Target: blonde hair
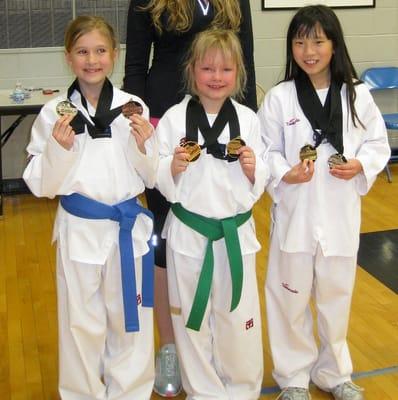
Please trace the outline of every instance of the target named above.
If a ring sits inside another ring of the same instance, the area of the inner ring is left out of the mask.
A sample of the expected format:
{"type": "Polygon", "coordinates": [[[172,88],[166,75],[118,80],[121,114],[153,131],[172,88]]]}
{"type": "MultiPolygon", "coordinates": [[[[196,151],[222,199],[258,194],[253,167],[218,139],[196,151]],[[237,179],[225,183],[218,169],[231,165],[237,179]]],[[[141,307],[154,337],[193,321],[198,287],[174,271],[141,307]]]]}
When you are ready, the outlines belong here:
{"type": "Polygon", "coordinates": [[[113,49],[118,49],[118,41],[115,34],[114,30],[110,24],[102,17],[98,16],[78,16],[73,20],[69,23],[66,29],[64,39],[64,45],[67,52],[70,52],[72,48],[79,38],[85,34],[90,32],[94,30],[98,30],[101,34],[109,40],[113,49]]]}
{"type": "MultiPolygon", "coordinates": [[[[148,5],[144,9],[150,11],[153,23],[157,31],[161,33],[164,28],[167,31],[173,31],[184,32],[189,30],[192,25],[194,5],[194,0],[151,0],[148,5]],[[165,11],[167,14],[167,26],[162,26],[161,17],[165,11]]],[[[213,6],[215,14],[211,26],[215,28],[230,29],[235,31],[239,31],[242,16],[238,0],[209,0],[213,6]]]]}
{"type": "Polygon", "coordinates": [[[195,80],[194,71],[195,63],[204,59],[208,51],[213,50],[219,50],[225,59],[230,59],[236,64],[237,70],[237,77],[234,91],[231,95],[239,99],[244,98],[244,88],[246,87],[247,77],[242,50],[239,39],[233,31],[224,29],[210,29],[197,34],[192,44],[185,64],[184,73],[186,88],[191,95],[198,95],[195,80]]]}

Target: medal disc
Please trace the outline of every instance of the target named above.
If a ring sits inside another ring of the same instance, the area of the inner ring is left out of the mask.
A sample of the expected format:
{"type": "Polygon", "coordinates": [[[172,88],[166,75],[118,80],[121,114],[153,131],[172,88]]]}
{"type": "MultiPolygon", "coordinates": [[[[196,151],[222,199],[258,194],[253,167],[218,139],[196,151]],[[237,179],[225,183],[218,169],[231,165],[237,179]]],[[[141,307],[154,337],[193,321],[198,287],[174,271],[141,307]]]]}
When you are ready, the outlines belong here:
{"type": "Polygon", "coordinates": [[[181,146],[184,147],[188,155],[187,161],[190,162],[196,161],[199,157],[201,153],[201,149],[198,143],[197,143],[193,141],[189,141],[183,140],[181,146]]]}
{"type": "Polygon", "coordinates": [[[56,107],[56,111],[59,116],[70,115],[76,116],[74,115],[76,115],[78,111],[77,108],[69,101],[67,100],[59,102],[56,107]]]}
{"type": "Polygon", "coordinates": [[[230,141],[227,145],[226,147],[227,153],[231,158],[236,158],[236,159],[240,156],[237,154],[237,150],[241,148],[243,146],[245,146],[245,142],[238,136],[230,141]]]}
{"type": "Polygon", "coordinates": [[[143,111],[143,108],[141,104],[132,100],[130,100],[130,101],[123,105],[122,108],[122,114],[127,118],[128,118],[134,114],[142,115],[143,111]]]}
{"type": "Polygon", "coordinates": [[[302,160],[306,159],[314,161],[317,159],[317,151],[315,147],[311,145],[307,144],[300,149],[300,153],[299,156],[301,161],[304,161],[302,160]]]}
{"type": "Polygon", "coordinates": [[[341,165],[347,162],[347,160],[343,154],[337,153],[332,155],[328,158],[328,162],[329,168],[332,168],[337,165],[341,165]]]}

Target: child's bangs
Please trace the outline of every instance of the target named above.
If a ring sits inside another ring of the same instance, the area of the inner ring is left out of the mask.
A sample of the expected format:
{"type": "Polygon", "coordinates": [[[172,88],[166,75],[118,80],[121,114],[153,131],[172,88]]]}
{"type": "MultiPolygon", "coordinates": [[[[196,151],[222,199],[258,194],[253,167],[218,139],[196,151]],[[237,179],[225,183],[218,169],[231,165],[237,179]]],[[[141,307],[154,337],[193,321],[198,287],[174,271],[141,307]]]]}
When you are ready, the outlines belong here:
{"type": "Polygon", "coordinates": [[[303,24],[299,25],[296,31],[297,32],[293,32],[293,38],[316,38],[322,36],[320,35],[322,30],[322,29],[318,21],[313,21],[311,22],[306,23],[308,24],[303,24]]]}
{"type": "Polygon", "coordinates": [[[207,57],[210,53],[220,52],[222,56],[225,60],[234,60],[234,58],[229,45],[226,41],[217,40],[217,41],[212,40],[207,43],[203,43],[202,47],[198,52],[196,59],[202,62],[206,56],[207,57]]]}

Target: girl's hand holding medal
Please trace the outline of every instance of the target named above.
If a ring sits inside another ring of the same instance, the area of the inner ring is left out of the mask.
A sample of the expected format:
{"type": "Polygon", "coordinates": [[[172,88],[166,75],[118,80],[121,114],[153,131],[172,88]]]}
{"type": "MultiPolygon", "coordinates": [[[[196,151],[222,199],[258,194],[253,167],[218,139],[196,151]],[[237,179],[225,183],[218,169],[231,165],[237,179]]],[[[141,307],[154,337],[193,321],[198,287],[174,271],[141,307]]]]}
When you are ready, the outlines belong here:
{"type": "Polygon", "coordinates": [[[52,134],[54,138],[61,146],[67,150],[69,150],[72,148],[75,136],[75,133],[73,129],[70,124],[75,115],[76,114],[64,114],[57,120],[54,126],[52,134]]]}
{"type": "Polygon", "coordinates": [[[255,180],[256,157],[253,151],[250,147],[246,146],[243,146],[236,150],[236,154],[238,155],[241,166],[244,173],[252,184],[254,184],[255,180]]]}
{"type": "Polygon", "coordinates": [[[142,153],[146,154],[145,145],[145,141],[153,135],[154,129],[150,122],[140,115],[138,114],[134,114],[129,117],[131,122],[130,125],[132,134],[135,138],[139,149],[142,153]]]}
{"type": "Polygon", "coordinates": [[[314,161],[308,159],[304,159],[304,160],[300,162],[294,166],[283,176],[282,180],[289,184],[294,184],[308,182],[311,180],[314,172],[314,161]]]}
{"type": "Polygon", "coordinates": [[[180,146],[179,146],[175,148],[175,149],[171,165],[171,172],[173,177],[186,170],[189,163],[188,159],[189,155],[184,147],[180,146]]]}
{"type": "Polygon", "coordinates": [[[349,180],[351,179],[363,170],[362,165],[360,161],[356,159],[350,159],[346,162],[341,164],[337,164],[333,166],[330,170],[330,174],[335,177],[339,179],[349,180]]]}

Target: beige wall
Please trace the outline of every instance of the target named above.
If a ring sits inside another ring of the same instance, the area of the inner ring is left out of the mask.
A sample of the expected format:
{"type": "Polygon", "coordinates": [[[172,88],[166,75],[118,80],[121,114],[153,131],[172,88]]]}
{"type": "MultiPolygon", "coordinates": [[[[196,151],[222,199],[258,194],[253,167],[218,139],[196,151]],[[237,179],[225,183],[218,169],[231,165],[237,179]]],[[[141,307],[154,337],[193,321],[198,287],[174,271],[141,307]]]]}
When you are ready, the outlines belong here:
{"type": "MultiPolygon", "coordinates": [[[[359,74],[365,69],[371,66],[384,65],[393,65],[398,66],[398,0],[376,0],[376,8],[352,9],[335,9],[342,24],[346,38],[346,42],[354,64],[359,74]]],[[[64,62],[62,49],[56,48],[49,49],[20,49],[13,51],[0,50],[0,89],[11,89],[19,79],[26,87],[33,86],[37,87],[54,88],[58,86],[67,86],[72,78],[67,67],[64,62]]],[[[261,0],[250,0],[252,9],[255,44],[255,57],[257,81],[267,90],[283,77],[285,46],[285,35],[288,24],[294,12],[290,10],[266,11],[261,11],[261,0]]],[[[23,169],[25,155],[23,151],[29,136],[29,131],[33,118],[29,116],[25,120],[14,136],[3,149],[3,169],[4,177],[9,178],[19,177],[23,169]]],[[[116,84],[120,84],[123,78],[124,48],[121,53],[111,80],[116,84]]],[[[380,100],[382,107],[396,107],[398,103],[397,99],[392,103],[381,96],[380,100]]],[[[2,122],[2,131],[14,120],[10,117],[5,117],[2,122]]]]}
{"type": "MultiPolygon", "coordinates": [[[[345,35],[346,43],[355,67],[359,75],[365,69],[371,66],[384,65],[398,65],[398,0],[376,0],[376,8],[336,9],[335,11],[342,25],[345,35]]],[[[267,90],[283,77],[285,54],[285,36],[289,22],[295,10],[267,11],[261,11],[261,0],[251,0],[255,42],[255,58],[257,81],[267,90]]]]}

